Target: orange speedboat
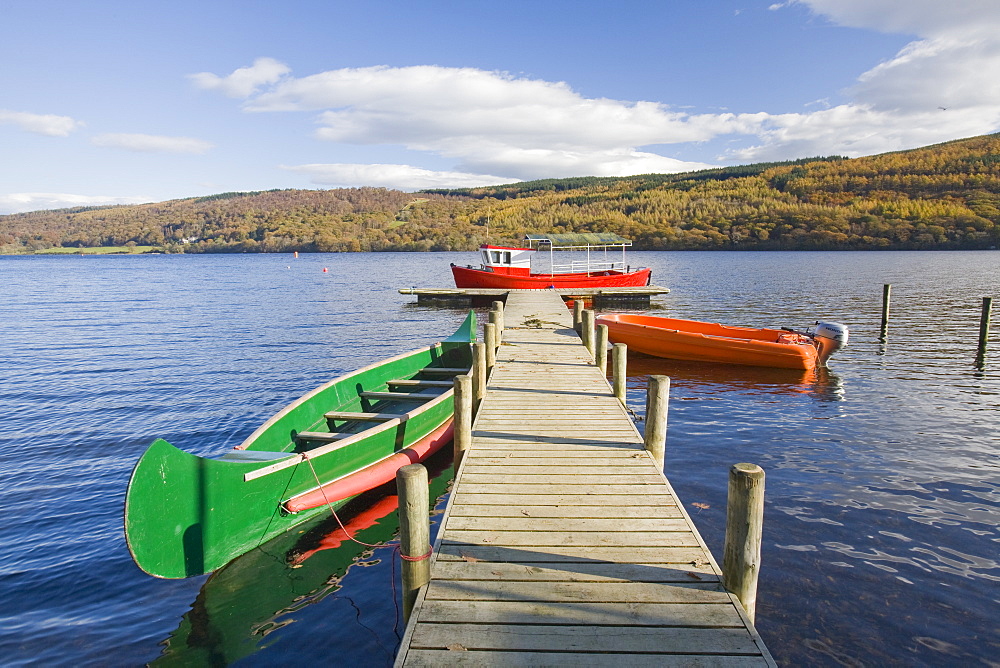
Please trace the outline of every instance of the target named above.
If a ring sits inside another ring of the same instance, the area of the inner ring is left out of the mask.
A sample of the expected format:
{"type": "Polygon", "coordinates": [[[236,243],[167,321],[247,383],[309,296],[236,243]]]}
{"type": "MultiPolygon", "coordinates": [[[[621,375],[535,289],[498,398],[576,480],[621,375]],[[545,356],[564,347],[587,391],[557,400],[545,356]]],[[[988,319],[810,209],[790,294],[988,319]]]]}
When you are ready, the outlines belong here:
{"type": "Polygon", "coordinates": [[[625,343],[631,350],[655,356],[674,359],[797,369],[811,369],[824,366],[831,355],[848,343],[848,330],[846,326],[836,323],[817,322],[811,331],[799,332],[788,329],[771,329],[740,327],[698,321],[629,314],[607,314],[597,317],[596,324],[608,325],[609,340],[614,343],[625,343]]]}

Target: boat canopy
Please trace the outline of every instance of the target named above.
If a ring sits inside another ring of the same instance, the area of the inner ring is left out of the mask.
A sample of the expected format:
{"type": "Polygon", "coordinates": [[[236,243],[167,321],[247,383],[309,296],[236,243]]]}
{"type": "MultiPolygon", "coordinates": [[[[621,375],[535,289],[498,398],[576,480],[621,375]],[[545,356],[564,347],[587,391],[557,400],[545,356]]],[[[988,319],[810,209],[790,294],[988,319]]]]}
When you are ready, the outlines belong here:
{"type": "Polygon", "coordinates": [[[542,235],[529,234],[524,237],[529,248],[543,249],[547,247],[549,251],[550,273],[590,273],[600,271],[628,272],[629,268],[625,260],[625,248],[632,245],[632,241],[612,233],[566,233],[542,235]],[[586,251],[586,259],[560,264],[555,263],[553,255],[554,250],[567,251],[586,251]],[[608,250],[620,248],[622,253],[620,261],[611,260],[608,256],[608,250]],[[591,256],[591,250],[603,250],[603,257],[599,260],[591,256]]]}
{"type": "Polygon", "coordinates": [[[577,250],[591,248],[628,247],[632,245],[632,241],[612,233],[565,233],[561,234],[536,235],[530,234],[524,237],[530,248],[548,246],[554,250],[577,250]]]}

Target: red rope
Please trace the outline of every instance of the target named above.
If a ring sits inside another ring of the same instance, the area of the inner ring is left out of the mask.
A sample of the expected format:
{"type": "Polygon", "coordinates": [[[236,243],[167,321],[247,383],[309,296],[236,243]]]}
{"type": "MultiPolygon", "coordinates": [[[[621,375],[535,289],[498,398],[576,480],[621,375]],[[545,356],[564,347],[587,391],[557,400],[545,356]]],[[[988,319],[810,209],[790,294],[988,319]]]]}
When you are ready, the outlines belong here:
{"type": "Polygon", "coordinates": [[[413,562],[417,562],[425,560],[432,556],[433,552],[433,548],[431,546],[426,553],[420,556],[412,556],[404,555],[400,548],[399,554],[401,559],[406,561],[413,562]]]}

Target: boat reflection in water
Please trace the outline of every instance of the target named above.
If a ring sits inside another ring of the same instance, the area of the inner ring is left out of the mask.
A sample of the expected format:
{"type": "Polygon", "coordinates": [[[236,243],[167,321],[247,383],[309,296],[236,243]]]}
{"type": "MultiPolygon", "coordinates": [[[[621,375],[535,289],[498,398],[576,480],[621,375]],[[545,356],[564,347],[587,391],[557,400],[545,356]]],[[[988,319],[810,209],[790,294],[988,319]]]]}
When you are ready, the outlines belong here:
{"type": "MultiPolygon", "coordinates": [[[[398,500],[393,482],[358,496],[337,512],[344,526],[343,530],[334,516],[327,515],[280,536],[239,557],[211,575],[202,587],[190,611],[185,614],[179,626],[164,643],[164,651],[152,665],[226,665],[266,648],[268,635],[296,621],[292,615],[340,590],[351,567],[372,565],[382,558],[396,558],[395,553],[383,549],[373,562],[375,549],[350,540],[344,530],[364,544],[384,546],[397,537],[399,526],[397,512],[398,500]]],[[[430,479],[430,499],[436,499],[444,495],[451,479],[450,452],[442,452],[426,462],[430,479]]]]}
{"type": "Polygon", "coordinates": [[[844,389],[842,380],[836,372],[826,367],[821,367],[805,370],[747,366],[732,364],[671,360],[628,351],[628,388],[645,390],[648,375],[665,375],[671,377],[672,385],[677,388],[689,385],[697,388],[699,394],[709,393],[715,390],[727,392],[744,392],[762,395],[785,395],[806,394],[818,400],[835,402],[844,400],[844,389]]]}

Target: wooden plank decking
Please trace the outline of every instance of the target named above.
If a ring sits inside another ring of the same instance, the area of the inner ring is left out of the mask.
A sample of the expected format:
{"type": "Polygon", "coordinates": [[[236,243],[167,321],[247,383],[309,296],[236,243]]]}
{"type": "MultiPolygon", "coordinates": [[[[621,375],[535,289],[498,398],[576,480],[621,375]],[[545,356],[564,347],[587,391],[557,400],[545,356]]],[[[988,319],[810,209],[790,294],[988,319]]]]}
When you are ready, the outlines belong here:
{"type": "Polygon", "coordinates": [[[719,666],[775,665],[736,599],[720,586],[721,572],[662,473],[643,448],[641,436],[576,337],[570,313],[554,291],[512,291],[507,300],[504,341],[473,429],[473,442],[464,459],[435,546],[431,580],[418,597],[397,658],[397,665],[656,665],[719,666]]]}

